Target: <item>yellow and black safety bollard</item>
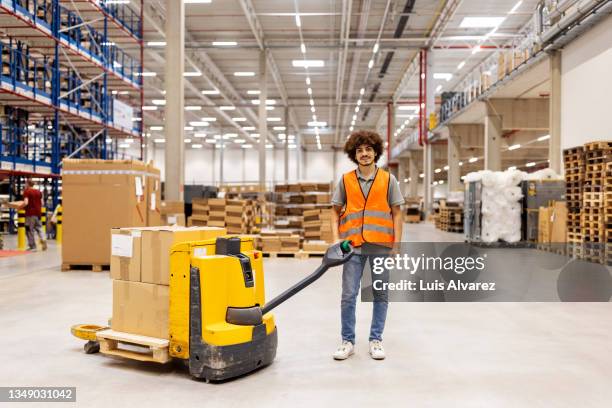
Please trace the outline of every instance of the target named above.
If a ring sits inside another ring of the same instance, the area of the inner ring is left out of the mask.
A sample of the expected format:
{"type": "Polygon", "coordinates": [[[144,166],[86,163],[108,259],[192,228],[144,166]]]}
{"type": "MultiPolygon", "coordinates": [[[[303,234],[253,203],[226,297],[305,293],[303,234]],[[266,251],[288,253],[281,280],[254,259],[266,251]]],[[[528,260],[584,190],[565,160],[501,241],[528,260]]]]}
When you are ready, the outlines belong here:
{"type": "Polygon", "coordinates": [[[18,250],[25,250],[26,248],[26,241],[25,218],[25,210],[18,210],[18,221],[17,240],[17,244],[18,250]]]}
{"type": "Polygon", "coordinates": [[[47,239],[47,212],[45,207],[41,207],[41,215],[40,219],[41,223],[41,229],[42,235],[45,240],[47,239]]]}
{"type": "Polygon", "coordinates": [[[59,245],[62,243],[62,232],[63,227],[62,222],[62,206],[58,204],[56,219],[56,244],[59,245]]]}

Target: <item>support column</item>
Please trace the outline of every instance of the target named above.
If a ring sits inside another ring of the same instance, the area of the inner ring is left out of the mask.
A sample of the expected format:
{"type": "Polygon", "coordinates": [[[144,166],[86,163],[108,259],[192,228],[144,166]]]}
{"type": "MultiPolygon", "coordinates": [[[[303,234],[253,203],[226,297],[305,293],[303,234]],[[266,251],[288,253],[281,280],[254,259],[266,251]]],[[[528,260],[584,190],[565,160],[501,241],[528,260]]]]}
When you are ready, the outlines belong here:
{"type": "Polygon", "coordinates": [[[434,173],[433,174],[432,151],[433,148],[431,144],[425,144],[423,147],[423,165],[424,169],[423,190],[423,201],[424,205],[423,208],[425,213],[427,214],[431,211],[433,202],[432,198],[433,196],[433,192],[432,185],[434,173]]]}
{"type": "Polygon", "coordinates": [[[220,157],[220,161],[219,159],[220,165],[220,170],[219,185],[222,185],[224,182],[224,157],[225,143],[222,138],[220,144],[220,152],[219,150],[220,157]]]}
{"type": "Polygon", "coordinates": [[[487,115],[484,119],[484,170],[501,171],[501,152],[502,130],[502,122],[501,117],[492,112],[490,107],[487,107],[487,115]]]}
{"type": "Polygon", "coordinates": [[[165,200],[183,201],[184,167],[184,82],[183,78],[184,66],[185,24],[184,5],[182,1],[166,0],[166,14],[165,31],[167,45],[165,51],[165,82],[166,98],[165,121],[165,200]]]}
{"type": "Polygon", "coordinates": [[[337,160],[338,152],[334,146],[332,146],[332,155],[333,153],[332,159],[333,157],[332,163],[333,169],[332,174],[333,172],[333,178],[332,180],[335,184],[338,179],[337,170],[337,160]]]}
{"type": "Polygon", "coordinates": [[[561,139],[561,60],[561,51],[552,51],[550,56],[551,76],[551,90],[549,104],[549,132],[550,136],[549,143],[549,167],[559,174],[563,169],[562,162],[561,139]]]}
{"type": "Polygon", "coordinates": [[[267,75],[266,50],[261,50],[259,58],[259,80],[260,90],[259,101],[260,99],[259,108],[259,126],[258,124],[259,132],[259,181],[261,192],[265,191],[266,173],[266,147],[265,147],[267,139],[267,112],[266,108],[267,92],[267,75]]]}
{"type": "Polygon", "coordinates": [[[447,151],[447,159],[449,168],[447,174],[448,192],[461,190],[460,171],[459,161],[460,153],[459,149],[461,140],[459,135],[454,134],[452,127],[449,128],[447,151]]]}
{"type": "Polygon", "coordinates": [[[289,150],[288,146],[289,136],[289,109],[287,105],[284,110],[284,118],[285,134],[284,157],[284,176],[285,184],[289,183],[289,150]]]}
{"type": "Polygon", "coordinates": [[[408,197],[417,197],[418,192],[419,172],[417,162],[415,155],[411,155],[409,162],[409,176],[410,180],[409,182],[408,197]]]}

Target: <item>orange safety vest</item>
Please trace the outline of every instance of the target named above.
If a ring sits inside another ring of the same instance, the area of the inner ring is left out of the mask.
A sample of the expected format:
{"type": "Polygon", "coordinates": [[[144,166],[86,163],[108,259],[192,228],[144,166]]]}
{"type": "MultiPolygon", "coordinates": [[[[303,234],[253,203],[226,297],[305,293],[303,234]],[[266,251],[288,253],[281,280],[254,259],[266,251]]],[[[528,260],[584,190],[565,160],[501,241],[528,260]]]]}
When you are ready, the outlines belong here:
{"type": "Polygon", "coordinates": [[[388,195],[390,179],[390,174],[382,169],[377,169],[371,187],[367,196],[364,195],[359,182],[356,170],[343,175],[343,182],[346,193],[346,207],[339,220],[339,232],[341,238],[351,240],[354,247],[359,247],[365,242],[380,244],[391,247],[394,241],[394,228],[391,209],[388,200],[388,195]]]}

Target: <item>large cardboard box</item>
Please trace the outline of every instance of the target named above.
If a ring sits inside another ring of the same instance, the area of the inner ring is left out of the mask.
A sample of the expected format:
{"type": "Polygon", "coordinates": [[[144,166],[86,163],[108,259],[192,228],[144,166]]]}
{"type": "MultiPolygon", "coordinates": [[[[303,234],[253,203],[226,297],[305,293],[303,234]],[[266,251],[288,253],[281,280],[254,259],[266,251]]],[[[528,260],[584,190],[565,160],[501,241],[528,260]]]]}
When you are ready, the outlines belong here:
{"type": "Polygon", "coordinates": [[[137,282],[141,281],[141,230],[124,228],[126,229],[113,229],[111,233],[111,250],[110,273],[111,278],[119,280],[123,280],[137,282]]]}
{"type": "Polygon", "coordinates": [[[128,160],[91,160],[69,159],[64,161],[62,175],[63,229],[62,262],[68,264],[109,264],[111,255],[111,229],[121,227],[140,227],[146,225],[146,167],[143,162],[128,160]]]}
{"type": "Polygon", "coordinates": [[[188,228],[176,226],[167,226],[142,230],[142,247],[141,282],[164,285],[169,285],[169,272],[170,248],[176,243],[188,241],[194,241],[215,238],[226,234],[226,228],[204,227],[196,227],[188,228]]]}
{"type": "Polygon", "coordinates": [[[161,191],[160,170],[154,167],[151,161],[147,166],[146,188],[147,206],[147,226],[158,226],[162,225],[161,204],[161,191]]]}
{"type": "Polygon", "coordinates": [[[117,331],[164,339],[168,338],[169,286],[119,280],[113,280],[113,311],[111,323],[112,329],[117,331]]]}

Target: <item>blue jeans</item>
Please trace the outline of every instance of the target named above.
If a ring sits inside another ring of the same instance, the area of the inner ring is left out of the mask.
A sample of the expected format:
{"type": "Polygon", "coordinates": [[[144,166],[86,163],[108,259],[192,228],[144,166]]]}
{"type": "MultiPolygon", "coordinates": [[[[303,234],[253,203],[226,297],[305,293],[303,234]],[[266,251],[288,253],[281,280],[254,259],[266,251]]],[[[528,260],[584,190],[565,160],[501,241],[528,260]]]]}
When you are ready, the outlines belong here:
{"type": "MultiPolygon", "coordinates": [[[[373,257],[359,254],[354,254],[343,266],[341,308],[341,335],[343,340],[349,341],[355,345],[356,303],[356,299],[359,292],[361,279],[366,262],[369,258],[370,268],[372,270],[373,257]]],[[[370,331],[369,340],[382,340],[382,334],[384,329],[388,306],[388,296],[387,291],[379,291],[372,289],[374,297],[372,318],[370,331]]],[[[388,271],[380,275],[372,275],[372,279],[381,279],[388,282],[388,271]]]]}

